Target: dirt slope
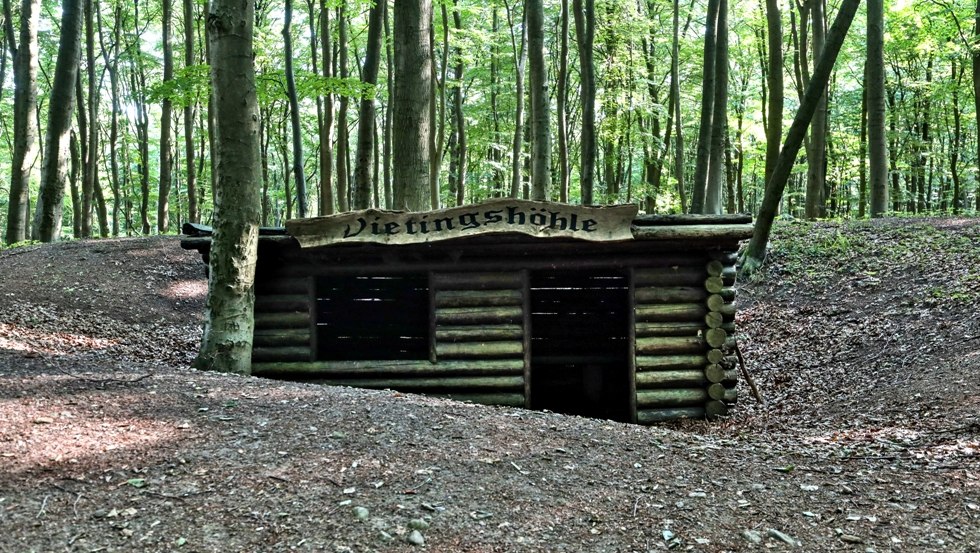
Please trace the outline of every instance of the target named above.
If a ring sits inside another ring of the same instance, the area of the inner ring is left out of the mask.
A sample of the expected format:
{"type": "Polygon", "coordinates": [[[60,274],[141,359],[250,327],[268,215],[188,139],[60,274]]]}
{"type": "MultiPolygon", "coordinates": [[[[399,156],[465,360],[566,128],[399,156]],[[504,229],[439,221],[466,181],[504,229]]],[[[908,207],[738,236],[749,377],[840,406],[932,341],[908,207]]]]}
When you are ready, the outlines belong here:
{"type": "Polygon", "coordinates": [[[273,382],[187,370],[197,345],[205,284],[199,258],[180,250],[175,238],[124,239],[31,247],[0,251],[0,551],[654,551],[659,550],[980,551],[980,316],[980,221],[950,220],[891,220],[874,224],[781,224],[762,280],[740,284],[740,346],[767,404],[757,405],[744,385],[733,418],[720,423],[691,422],[651,428],[507,408],[490,408],[402,394],[273,382]]]}

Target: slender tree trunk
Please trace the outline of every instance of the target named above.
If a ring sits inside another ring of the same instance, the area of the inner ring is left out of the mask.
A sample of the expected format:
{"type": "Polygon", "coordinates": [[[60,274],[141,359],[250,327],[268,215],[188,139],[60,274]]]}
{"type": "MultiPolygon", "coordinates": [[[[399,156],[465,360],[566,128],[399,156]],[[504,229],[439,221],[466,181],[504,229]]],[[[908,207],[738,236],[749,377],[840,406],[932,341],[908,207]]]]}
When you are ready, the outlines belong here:
{"type": "Polygon", "coordinates": [[[789,130],[771,179],[766,188],[764,199],[757,218],[753,236],[741,257],[741,269],[745,275],[750,275],[760,268],[764,260],[771,228],[777,212],[782,194],[790,176],[805,135],[829,80],[840,49],[861,0],[843,0],[833,23],[828,33],[826,42],[804,93],[804,97],[789,130]]]}
{"type": "MultiPolygon", "coordinates": [[[[169,229],[169,204],[172,181],[171,139],[172,131],[172,101],[169,96],[165,95],[162,102],[161,111],[161,130],[159,151],[160,155],[158,208],[157,219],[157,228],[160,233],[166,233],[169,229]]],[[[165,0],[162,4],[163,82],[168,84],[173,78],[173,57],[171,39],[172,3],[165,0]]]]}
{"type": "Polygon", "coordinates": [[[119,114],[121,109],[118,66],[121,36],[121,7],[117,6],[114,9],[114,19],[113,38],[110,56],[110,49],[106,47],[104,35],[104,27],[100,9],[96,9],[102,53],[106,68],[109,75],[112,112],[110,121],[109,142],[108,146],[110,163],[111,184],[113,195],[112,236],[118,236],[120,232],[119,218],[122,196],[120,182],[120,172],[117,148],[119,139],[119,114]]]}
{"type": "Polygon", "coordinates": [[[713,93],[711,125],[711,151],[709,159],[707,184],[705,194],[703,213],[720,214],[722,210],[722,182],[725,176],[725,149],[727,131],[728,81],[728,0],[719,0],[716,30],[714,86],[713,93]]]}
{"type": "Polygon", "coordinates": [[[514,133],[512,139],[511,164],[511,174],[510,197],[517,198],[521,197],[521,187],[523,147],[525,91],[524,87],[524,70],[526,57],[527,27],[524,23],[526,12],[522,14],[521,23],[516,22],[511,7],[506,4],[507,10],[508,22],[511,29],[511,42],[514,59],[515,73],[515,112],[514,133]],[[518,41],[514,29],[519,29],[521,34],[518,41]]]}
{"type": "MultiPolygon", "coordinates": [[[[97,8],[96,0],[86,0],[85,17],[87,80],[87,107],[89,124],[87,140],[87,156],[84,162],[83,188],[85,192],[84,201],[89,204],[83,207],[86,218],[82,221],[91,221],[91,213],[94,206],[99,226],[100,236],[104,238],[109,235],[109,231],[105,205],[98,176],[98,161],[100,149],[99,140],[99,87],[96,78],[95,64],[96,60],[95,45],[95,28],[94,13],[97,8]]],[[[92,232],[90,228],[86,235],[90,237],[92,232]]]]}
{"type": "MultiPolygon", "coordinates": [[[[805,218],[812,220],[826,215],[826,200],[824,193],[826,178],[826,157],[828,124],[827,123],[827,89],[819,103],[811,126],[808,152],[807,189],[805,203],[805,218]]],[[[812,55],[818,59],[822,50],[825,37],[825,11],[824,0],[813,0],[812,7],[812,55]]]]}
{"type": "Polygon", "coordinates": [[[68,177],[69,189],[72,206],[72,218],[73,238],[78,239],[83,238],[82,219],[83,221],[82,195],[79,184],[80,180],[81,168],[82,149],[76,131],[70,131],[69,146],[69,170],[68,177]]]}
{"type": "MultiPolygon", "coordinates": [[[[333,171],[332,146],[331,138],[333,123],[333,95],[328,92],[323,99],[324,112],[322,124],[319,129],[320,159],[320,215],[329,215],[334,213],[334,196],[332,184],[333,171]]],[[[324,78],[330,76],[332,63],[328,0],[320,0],[320,28],[322,59],[321,65],[324,78]]]]}
{"type": "Polygon", "coordinates": [[[384,208],[391,209],[393,205],[392,190],[392,176],[391,172],[392,162],[392,118],[393,108],[391,104],[394,86],[393,70],[394,64],[393,59],[392,44],[388,12],[387,7],[385,11],[384,23],[386,66],[386,97],[387,101],[384,110],[383,150],[381,160],[383,170],[384,208]]]}
{"type": "MultiPolygon", "coordinates": [[[[974,104],[976,116],[977,128],[980,129],[980,48],[972,47],[972,79],[974,95],[974,104]]],[[[978,170],[976,174],[975,210],[980,212],[980,132],[979,132],[975,143],[976,151],[976,162],[978,166],[978,170]]],[[[974,43],[980,41],[980,0],[977,0],[975,8],[974,19],[974,43]]]]}
{"type": "Polygon", "coordinates": [[[862,88],[861,123],[859,141],[859,189],[858,212],[858,218],[862,219],[866,217],[867,212],[868,194],[867,164],[868,136],[868,117],[867,70],[867,62],[865,62],[864,81],[862,88]]]}
{"type": "Polygon", "coordinates": [[[528,50],[530,69],[530,84],[531,108],[530,121],[532,134],[531,149],[531,200],[549,200],[551,183],[551,151],[550,112],[547,68],[545,63],[544,16],[543,0],[526,0],[528,35],[528,50]]]}
{"type": "Polygon", "coordinates": [[[768,59],[767,82],[768,93],[766,141],[765,176],[765,182],[769,183],[779,152],[781,139],[784,103],[783,41],[782,24],[778,0],[766,0],[766,16],[768,36],[768,59]]]}
{"type": "Polygon", "coordinates": [[[693,181],[691,205],[691,212],[698,214],[704,211],[708,180],[711,152],[712,118],[714,114],[713,108],[715,97],[715,80],[718,27],[718,12],[721,0],[709,0],[707,11],[703,58],[703,77],[701,111],[697,147],[697,156],[693,181]]]}
{"type": "Polygon", "coordinates": [[[580,174],[581,200],[583,205],[592,205],[594,201],[594,182],[596,155],[596,131],[595,102],[596,91],[594,58],[593,54],[595,31],[595,0],[573,0],[573,8],[580,67],[580,79],[582,110],[581,135],[580,139],[581,147],[580,174]]]}
{"type": "Polygon", "coordinates": [[[84,8],[81,0],[63,0],[62,7],[61,33],[50,99],[48,103],[48,123],[45,144],[45,153],[42,164],[40,193],[34,217],[35,235],[41,242],[53,242],[60,240],[62,219],[63,199],[65,187],[71,116],[74,105],[74,86],[77,79],[79,58],[81,46],[80,40],[84,8]]]}
{"type": "Polygon", "coordinates": [[[952,106],[954,127],[953,132],[950,157],[950,174],[953,186],[952,209],[954,214],[960,214],[963,206],[961,182],[958,171],[958,166],[962,136],[962,118],[959,103],[959,91],[964,71],[962,67],[957,68],[957,63],[954,58],[951,69],[953,86],[952,97],[952,106]]]}
{"type": "MultiPolygon", "coordinates": [[[[349,197],[350,190],[348,116],[349,97],[345,94],[340,95],[337,125],[337,136],[336,149],[337,201],[339,211],[345,212],[350,210],[349,197]]],[[[338,72],[341,79],[348,79],[348,53],[347,20],[346,7],[339,7],[337,11],[338,33],[338,72]]]]}
{"type": "Polygon", "coordinates": [[[285,0],[285,16],[282,34],[284,40],[285,62],[285,69],[288,103],[289,101],[292,145],[292,170],[294,178],[299,217],[304,219],[307,215],[307,209],[303,155],[302,133],[300,121],[299,105],[293,68],[293,58],[291,28],[293,7],[292,0],[285,0]]]}
{"type": "Polygon", "coordinates": [[[674,0],[672,23],[673,34],[672,41],[671,68],[671,96],[674,101],[674,132],[675,136],[674,143],[675,150],[674,155],[674,175],[682,213],[687,213],[687,203],[686,190],[684,182],[684,143],[682,129],[679,74],[679,35],[680,31],[679,18],[679,0],[674,0]]]}
{"type": "Polygon", "coordinates": [[[568,149],[568,130],[567,113],[568,91],[569,21],[569,0],[561,0],[561,8],[559,26],[559,49],[556,100],[559,170],[559,202],[569,202],[570,168],[568,149]]]}
{"type": "Polygon", "coordinates": [[[260,177],[258,131],[259,124],[252,53],[253,0],[212,0],[208,16],[211,76],[214,97],[216,130],[215,221],[210,256],[209,288],[201,350],[194,364],[197,368],[244,374],[250,373],[254,310],[254,280],[259,223],[258,186],[260,177]]]}
{"type": "Polygon", "coordinates": [[[870,159],[869,163],[871,202],[871,217],[882,217],[888,209],[888,163],[887,136],[885,130],[885,84],[883,46],[884,31],[883,20],[883,0],[867,0],[867,70],[866,89],[868,105],[868,134],[870,159]]]}
{"type": "MultiPolygon", "coordinates": [[[[195,162],[194,123],[194,115],[195,104],[188,103],[183,109],[184,139],[186,175],[185,179],[188,209],[188,220],[195,223],[200,222],[200,216],[197,193],[197,176],[195,162]]],[[[194,40],[194,27],[195,13],[193,0],[183,0],[184,36],[184,67],[189,68],[195,64],[194,40]]]]}
{"type": "MultiPolygon", "coordinates": [[[[461,47],[457,45],[454,50],[455,59],[453,81],[453,115],[455,144],[453,150],[453,168],[450,172],[450,178],[455,179],[455,201],[457,206],[464,204],[467,180],[467,142],[465,120],[463,110],[463,104],[464,100],[462,83],[464,75],[463,51],[461,47]]],[[[463,29],[458,0],[454,0],[453,23],[456,33],[462,33],[463,29]]]]}
{"type": "Polygon", "coordinates": [[[423,211],[432,204],[429,197],[430,146],[431,121],[429,111],[429,103],[432,92],[432,80],[431,75],[432,53],[428,39],[432,16],[431,0],[420,0],[416,2],[397,2],[394,6],[394,93],[392,101],[393,117],[393,143],[398,145],[393,150],[393,166],[398,169],[393,176],[393,208],[413,211],[423,211]]]}
{"type": "Polygon", "coordinates": [[[38,132],[34,118],[37,107],[38,37],[40,0],[22,0],[19,33],[19,46],[15,44],[10,0],[3,0],[6,39],[13,59],[14,83],[14,120],[13,135],[14,139],[11,166],[11,174],[6,227],[6,243],[11,244],[28,239],[29,195],[31,164],[38,132]]]}
{"type": "MultiPolygon", "coordinates": [[[[376,131],[375,94],[361,98],[358,119],[357,148],[354,178],[353,209],[366,209],[371,207],[372,171],[374,145],[376,131]]],[[[384,20],[386,16],[386,3],[379,1],[369,11],[369,25],[362,77],[364,83],[373,86],[377,84],[382,46],[382,32],[384,20]]]]}
{"type": "MultiPolygon", "coordinates": [[[[495,42],[490,45],[490,107],[492,123],[492,143],[488,149],[487,157],[493,169],[493,180],[492,193],[493,197],[504,197],[504,172],[502,164],[502,148],[498,145],[502,144],[502,140],[500,125],[500,116],[498,106],[499,68],[498,57],[500,53],[495,42]]],[[[495,36],[499,30],[499,13],[497,7],[492,7],[492,15],[491,34],[495,36]]]]}

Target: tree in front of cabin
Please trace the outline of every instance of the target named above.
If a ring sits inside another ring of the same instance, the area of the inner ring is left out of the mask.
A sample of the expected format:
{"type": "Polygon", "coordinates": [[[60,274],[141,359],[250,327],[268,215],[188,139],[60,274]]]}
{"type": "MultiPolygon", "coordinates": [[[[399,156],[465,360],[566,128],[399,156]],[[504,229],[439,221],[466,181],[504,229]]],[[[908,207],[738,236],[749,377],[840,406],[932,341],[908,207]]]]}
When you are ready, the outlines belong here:
{"type": "Polygon", "coordinates": [[[215,116],[215,218],[210,257],[209,288],[201,350],[194,364],[197,368],[245,374],[250,372],[254,311],[254,280],[260,215],[259,192],[261,177],[259,162],[259,116],[253,62],[253,42],[254,0],[212,0],[207,20],[215,116]]]}

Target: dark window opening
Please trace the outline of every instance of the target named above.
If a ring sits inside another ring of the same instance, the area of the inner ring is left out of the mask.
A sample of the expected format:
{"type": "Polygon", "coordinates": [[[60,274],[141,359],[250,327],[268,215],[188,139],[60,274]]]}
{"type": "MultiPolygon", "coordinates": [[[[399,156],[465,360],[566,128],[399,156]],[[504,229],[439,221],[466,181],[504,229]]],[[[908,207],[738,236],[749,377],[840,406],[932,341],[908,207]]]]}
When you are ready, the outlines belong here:
{"type": "Polygon", "coordinates": [[[429,294],[427,275],[399,275],[395,276],[324,276],[316,279],[316,347],[318,360],[402,360],[425,359],[429,358],[429,294]]]}
{"type": "Polygon", "coordinates": [[[615,272],[595,274],[570,274],[566,272],[532,272],[530,283],[531,325],[531,388],[532,408],[550,410],[555,412],[628,422],[630,418],[629,385],[629,286],[627,277],[615,272]]]}

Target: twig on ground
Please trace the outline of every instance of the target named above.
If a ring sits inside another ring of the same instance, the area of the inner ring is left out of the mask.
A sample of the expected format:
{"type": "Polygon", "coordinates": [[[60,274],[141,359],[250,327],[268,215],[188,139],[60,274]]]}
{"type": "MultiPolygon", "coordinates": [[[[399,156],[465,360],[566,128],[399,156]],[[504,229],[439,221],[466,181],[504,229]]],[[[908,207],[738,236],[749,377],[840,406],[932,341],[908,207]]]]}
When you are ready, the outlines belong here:
{"type": "Polygon", "coordinates": [[[759,391],[754,380],[751,376],[747,369],[744,358],[738,345],[736,343],[735,350],[739,364],[740,371],[748,384],[755,398],[760,405],[765,405],[765,401],[759,391]]]}
{"type": "Polygon", "coordinates": [[[129,384],[138,382],[153,376],[153,373],[149,373],[130,379],[104,378],[91,378],[79,375],[63,369],[54,365],[48,365],[53,369],[67,376],[80,380],[96,383],[100,385],[104,385],[111,382],[125,384],[129,384]]]}

